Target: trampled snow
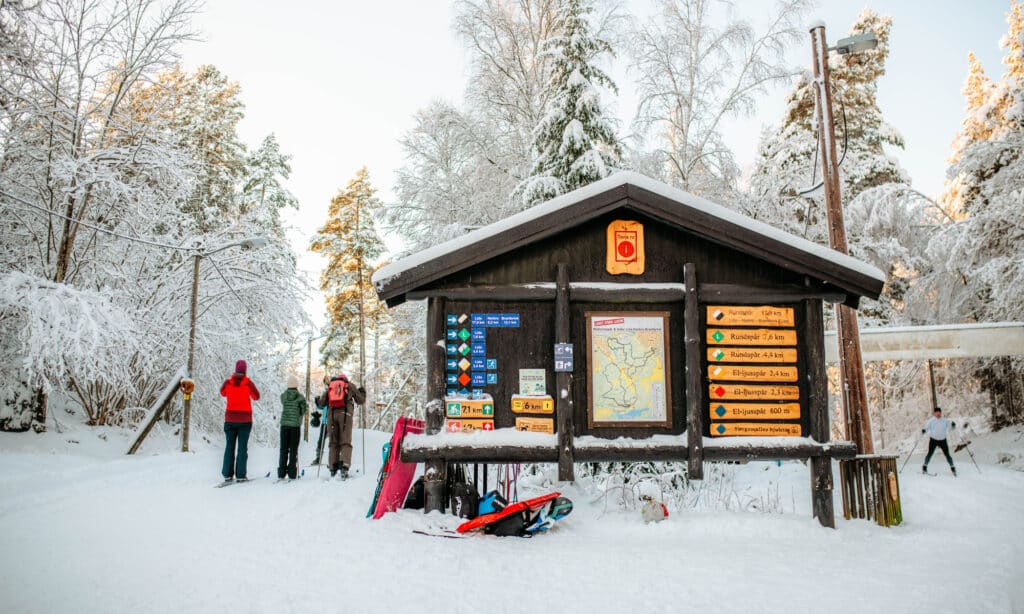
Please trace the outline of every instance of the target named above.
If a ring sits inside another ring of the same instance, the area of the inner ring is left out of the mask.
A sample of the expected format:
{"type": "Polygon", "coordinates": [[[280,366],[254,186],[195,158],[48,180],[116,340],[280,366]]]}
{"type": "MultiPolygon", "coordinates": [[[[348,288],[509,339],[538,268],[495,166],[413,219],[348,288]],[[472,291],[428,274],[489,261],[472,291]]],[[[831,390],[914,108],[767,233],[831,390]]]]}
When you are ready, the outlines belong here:
{"type": "MultiPolygon", "coordinates": [[[[961,477],[952,478],[941,459],[932,460],[935,477],[918,474],[921,448],[901,476],[905,524],[887,530],[866,521],[837,519],[837,530],[823,529],[811,518],[808,471],[800,462],[716,466],[736,473],[725,494],[736,503],[674,510],[664,523],[645,525],[637,508],[623,505],[619,490],[601,497],[587,480],[561,489],[577,506],[551,533],[528,539],[479,536],[458,540],[416,535],[411,529],[458,524],[452,517],[405,510],[376,521],[365,519],[387,433],[367,433],[367,472],[346,482],[317,481],[314,468],[296,483],[276,484],[271,477],[218,490],[221,443],[217,436],[193,434],[195,453],[178,453],[172,436],[155,434],[136,457],[123,456],[129,435],[115,430],[81,429],[61,434],[0,434],[0,601],[5,612],[473,612],[686,612],[1020,612],[1024,606],[1020,569],[1024,566],[1024,429],[977,436],[972,447],[982,467],[980,474],[963,451],[955,455],[961,477]],[[777,513],[755,512],[770,500],[777,513]]],[[[256,446],[250,452],[251,477],[276,467],[277,448],[256,446]]],[[[521,479],[520,497],[547,491],[550,472],[521,479]]],[[[300,461],[311,461],[311,443],[301,443],[300,461]]],[[[355,466],[361,457],[360,432],[355,433],[355,466]]]]}

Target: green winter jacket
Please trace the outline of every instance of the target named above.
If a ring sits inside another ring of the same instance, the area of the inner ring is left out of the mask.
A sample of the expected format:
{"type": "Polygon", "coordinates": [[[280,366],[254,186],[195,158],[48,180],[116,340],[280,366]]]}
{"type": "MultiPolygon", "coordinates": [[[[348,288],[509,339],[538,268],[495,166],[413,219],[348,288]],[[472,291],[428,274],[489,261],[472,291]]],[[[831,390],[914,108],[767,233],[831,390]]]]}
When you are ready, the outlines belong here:
{"type": "Polygon", "coordinates": [[[301,426],[302,418],[307,408],[307,403],[304,397],[294,388],[290,388],[281,394],[282,411],[281,418],[281,426],[287,426],[296,427],[301,426]]]}

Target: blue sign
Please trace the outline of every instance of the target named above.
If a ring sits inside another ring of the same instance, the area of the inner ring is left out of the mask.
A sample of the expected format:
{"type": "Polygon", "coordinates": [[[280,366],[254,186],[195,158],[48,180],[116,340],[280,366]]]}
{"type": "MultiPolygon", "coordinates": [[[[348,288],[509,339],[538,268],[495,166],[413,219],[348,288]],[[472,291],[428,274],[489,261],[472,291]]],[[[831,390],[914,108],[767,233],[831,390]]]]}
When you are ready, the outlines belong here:
{"type": "Polygon", "coordinates": [[[456,396],[457,392],[457,390],[453,388],[447,388],[445,394],[446,397],[452,397],[456,396]]]}
{"type": "Polygon", "coordinates": [[[472,331],[472,340],[481,342],[485,341],[486,337],[486,329],[482,328],[473,328],[472,331]]]}
{"type": "Polygon", "coordinates": [[[456,355],[458,350],[457,345],[455,344],[447,344],[446,350],[448,355],[456,355]]]}
{"type": "Polygon", "coordinates": [[[472,392],[472,397],[470,397],[474,400],[482,400],[483,398],[483,391],[479,389],[473,389],[472,392]]]}
{"type": "Polygon", "coordinates": [[[458,382],[458,375],[455,373],[449,373],[446,377],[446,383],[449,385],[456,385],[458,382]]]}
{"type": "Polygon", "coordinates": [[[474,371],[481,371],[485,370],[485,359],[478,357],[473,357],[471,360],[471,369],[474,371]]]}
{"type": "Polygon", "coordinates": [[[457,359],[446,359],[446,369],[450,371],[458,371],[458,363],[457,359]]]}
{"type": "Polygon", "coordinates": [[[475,387],[478,386],[485,386],[486,380],[485,373],[479,372],[473,372],[471,378],[471,385],[475,387]]]}
{"type": "Polygon", "coordinates": [[[474,327],[485,327],[485,314],[471,314],[471,325],[474,327]]]}
{"type": "Polygon", "coordinates": [[[472,355],[476,357],[484,357],[486,354],[486,345],[482,343],[473,343],[472,346],[472,355]]]}
{"type": "Polygon", "coordinates": [[[491,373],[486,373],[486,383],[489,385],[496,385],[498,382],[498,374],[495,372],[491,373]]]}
{"type": "Polygon", "coordinates": [[[469,392],[467,388],[463,388],[458,391],[458,395],[462,396],[464,397],[469,396],[469,392]]]}
{"type": "Polygon", "coordinates": [[[569,343],[556,343],[554,347],[555,373],[564,372],[571,372],[574,370],[573,355],[573,345],[569,343]]]}
{"type": "Polygon", "coordinates": [[[502,327],[516,328],[520,327],[520,316],[517,312],[516,314],[500,314],[500,321],[502,327]]]}
{"type": "Polygon", "coordinates": [[[458,329],[448,329],[447,332],[447,339],[451,341],[454,341],[458,339],[457,330],[458,329]]]}
{"type": "Polygon", "coordinates": [[[497,370],[498,366],[498,361],[494,358],[486,358],[486,370],[497,370]]]}
{"type": "Polygon", "coordinates": [[[446,322],[448,326],[454,326],[458,324],[458,316],[455,314],[447,314],[446,318],[446,322]]]}
{"type": "Polygon", "coordinates": [[[485,314],[485,322],[487,327],[502,327],[502,314],[485,314]]]}

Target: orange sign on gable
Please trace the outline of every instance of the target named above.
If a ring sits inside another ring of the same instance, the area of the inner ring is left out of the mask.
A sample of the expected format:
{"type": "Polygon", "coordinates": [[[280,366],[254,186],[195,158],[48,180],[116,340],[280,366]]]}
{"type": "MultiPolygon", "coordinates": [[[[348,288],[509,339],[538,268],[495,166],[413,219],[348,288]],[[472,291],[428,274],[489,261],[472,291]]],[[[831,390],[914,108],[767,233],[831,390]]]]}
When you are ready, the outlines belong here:
{"type": "Polygon", "coordinates": [[[624,274],[640,275],[644,273],[645,261],[644,232],[642,224],[634,221],[617,220],[608,225],[607,232],[606,269],[611,275],[624,274]]]}

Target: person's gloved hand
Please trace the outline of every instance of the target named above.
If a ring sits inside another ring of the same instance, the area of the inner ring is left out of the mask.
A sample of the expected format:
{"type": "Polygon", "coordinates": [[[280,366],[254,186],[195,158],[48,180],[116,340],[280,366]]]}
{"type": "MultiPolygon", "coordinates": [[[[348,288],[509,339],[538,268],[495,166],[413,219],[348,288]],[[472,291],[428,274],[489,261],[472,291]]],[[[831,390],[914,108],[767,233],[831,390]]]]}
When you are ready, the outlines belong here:
{"type": "Polygon", "coordinates": [[[366,393],[365,387],[361,386],[357,390],[361,393],[359,394],[365,395],[366,393]]]}
{"type": "Polygon", "coordinates": [[[956,424],[955,422],[951,422],[951,428],[956,428],[956,424]]]}
{"type": "Polygon", "coordinates": [[[922,434],[926,433],[926,429],[922,429],[921,432],[922,434]]]}

